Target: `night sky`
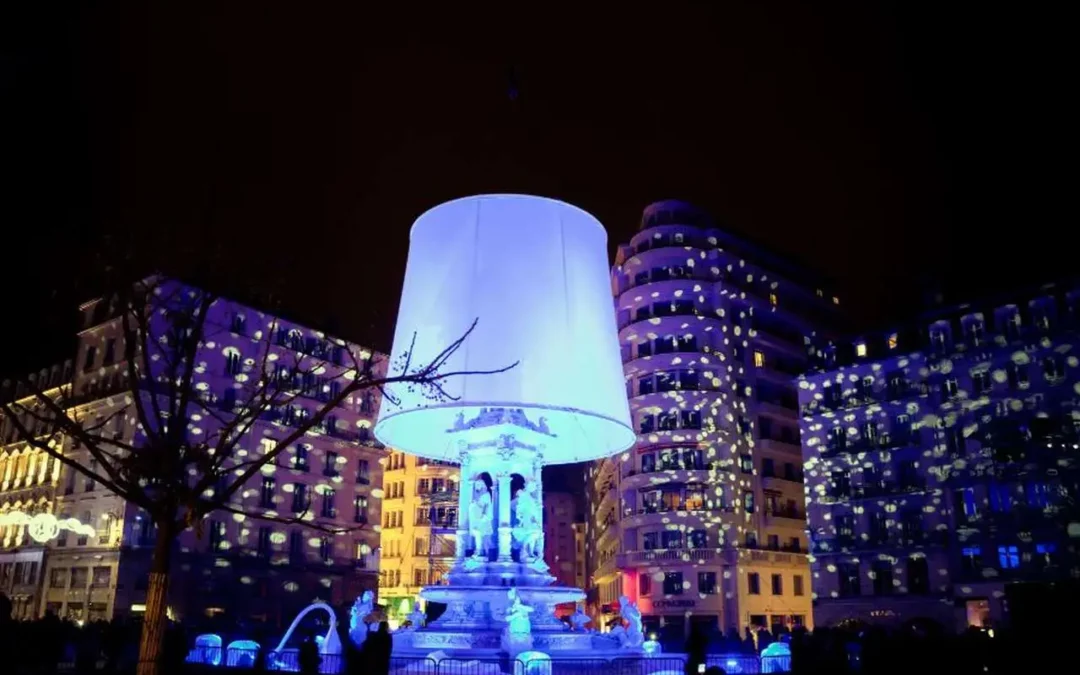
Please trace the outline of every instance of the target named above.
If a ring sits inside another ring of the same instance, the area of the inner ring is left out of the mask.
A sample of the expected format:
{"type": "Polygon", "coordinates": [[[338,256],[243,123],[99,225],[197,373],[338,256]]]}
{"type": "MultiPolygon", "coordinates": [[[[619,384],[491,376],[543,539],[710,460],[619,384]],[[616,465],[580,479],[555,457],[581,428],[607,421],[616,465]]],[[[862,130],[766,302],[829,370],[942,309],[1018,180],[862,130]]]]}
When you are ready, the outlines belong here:
{"type": "Polygon", "coordinates": [[[588,9],[593,3],[500,3],[479,10],[476,3],[403,4],[399,14],[369,12],[353,2],[325,10],[322,3],[132,3],[8,3],[0,12],[0,217],[3,227],[4,345],[0,373],[21,372],[71,355],[74,305],[95,293],[104,267],[122,248],[146,264],[193,279],[212,278],[269,296],[278,312],[388,350],[412,219],[443,200],[481,192],[527,192],[562,198],[591,211],[606,224],[613,244],[631,236],[643,205],[660,198],[685,198],[709,210],[723,225],[833,279],[856,325],[869,326],[904,316],[920,306],[927,290],[941,286],[960,298],[1068,274],[1073,251],[1063,228],[1076,228],[1075,207],[1065,209],[1064,128],[1075,48],[1063,37],[1066,21],[1025,6],[852,2],[638,3],[652,9],[588,9]]]}

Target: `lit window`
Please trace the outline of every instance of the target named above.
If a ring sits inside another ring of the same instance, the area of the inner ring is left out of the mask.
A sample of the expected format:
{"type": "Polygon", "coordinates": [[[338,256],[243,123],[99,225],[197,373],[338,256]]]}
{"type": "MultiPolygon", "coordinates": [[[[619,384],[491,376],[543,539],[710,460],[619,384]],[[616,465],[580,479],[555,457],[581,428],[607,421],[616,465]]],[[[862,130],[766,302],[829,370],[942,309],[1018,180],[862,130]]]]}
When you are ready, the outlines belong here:
{"type": "Polygon", "coordinates": [[[840,302],[838,297],[834,296],[832,299],[834,304],[838,306],[840,302]]]}
{"type": "Polygon", "coordinates": [[[824,293],[822,289],[816,289],[816,293],[818,297],[824,297],[824,293]]]}
{"type": "Polygon", "coordinates": [[[1017,546],[998,546],[999,566],[1004,569],[1011,569],[1019,567],[1019,555],[1017,546]]]}
{"type": "Polygon", "coordinates": [[[856,355],[859,357],[865,357],[867,354],[867,348],[865,343],[857,343],[856,346],[856,355]]]}
{"type": "Polygon", "coordinates": [[[764,367],[765,363],[765,357],[763,352],[759,351],[755,351],[753,356],[754,360],[754,365],[759,368],[764,367]]]}
{"type": "Polygon", "coordinates": [[[893,333],[888,336],[887,343],[888,349],[892,350],[897,348],[898,344],[898,335],[895,333],[893,333]]]}
{"type": "Polygon", "coordinates": [[[775,307],[778,303],[778,299],[776,294],[774,293],[770,293],[769,296],[769,300],[771,305],[775,307]]]}

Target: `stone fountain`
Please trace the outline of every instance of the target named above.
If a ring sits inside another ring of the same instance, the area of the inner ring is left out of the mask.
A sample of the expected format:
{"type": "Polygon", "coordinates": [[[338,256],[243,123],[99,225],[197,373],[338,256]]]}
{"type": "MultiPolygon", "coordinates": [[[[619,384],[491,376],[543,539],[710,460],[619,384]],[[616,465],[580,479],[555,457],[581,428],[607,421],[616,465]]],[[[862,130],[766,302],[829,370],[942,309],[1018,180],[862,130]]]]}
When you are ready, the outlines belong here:
{"type": "MultiPolygon", "coordinates": [[[[583,590],[557,585],[544,562],[542,466],[603,458],[628,448],[633,440],[608,279],[607,236],[603,226],[587,212],[559,201],[519,195],[486,195],[456,200],[427,211],[414,224],[390,367],[401,370],[443,359],[440,373],[470,373],[446,378],[439,393],[413,386],[388,386],[375,429],[376,436],[387,445],[419,456],[461,464],[456,555],[445,584],[423,588],[422,599],[447,605],[444,613],[428,625],[395,636],[395,654],[442,652],[454,656],[584,653],[613,642],[582,630],[572,631],[554,615],[555,605],[583,600],[583,590]],[[461,347],[447,356],[445,347],[467,333],[461,347]]],[[[620,643],[639,650],[639,639],[620,643]]]]}

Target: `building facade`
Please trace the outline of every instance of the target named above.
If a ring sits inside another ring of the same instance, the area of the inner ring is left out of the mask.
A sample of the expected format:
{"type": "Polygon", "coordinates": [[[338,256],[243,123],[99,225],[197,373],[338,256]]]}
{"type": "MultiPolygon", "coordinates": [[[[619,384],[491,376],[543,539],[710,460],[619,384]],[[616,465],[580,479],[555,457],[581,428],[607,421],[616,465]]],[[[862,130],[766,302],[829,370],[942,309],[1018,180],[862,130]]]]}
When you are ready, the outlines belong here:
{"type": "MultiPolygon", "coordinates": [[[[26,523],[16,523],[42,514],[53,515],[56,489],[63,468],[58,460],[20,439],[12,422],[0,416],[0,591],[11,600],[13,607],[12,617],[17,620],[36,618],[41,600],[41,580],[44,573],[47,542],[26,523]]],[[[62,386],[71,384],[72,364],[70,360],[28,376],[32,385],[48,396],[57,397],[62,386]]],[[[32,403],[33,396],[22,384],[5,381],[0,389],[0,393],[6,400],[25,405],[32,403]]],[[[40,437],[46,437],[54,431],[43,426],[38,430],[32,418],[24,414],[22,424],[40,437]]]]}
{"type": "Polygon", "coordinates": [[[443,583],[443,576],[452,566],[456,539],[459,469],[457,465],[394,451],[384,459],[383,508],[381,531],[381,550],[379,574],[379,601],[391,622],[396,626],[405,621],[419,600],[419,592],[423,586],[443,583]]]}
{"type": "Polygon", "coordinates": [[[628,397],[638,434],[636,445],[625,453],[593,464],[588,473],[587,552],[590,607],[605,628],[617,612],[620,595],[637,602],[648,630],[676,640],[695,623],[712,632],[758,625],[810,625],[811,611],[795,376],[806,366],[809,345],[821,327],[835,322],[837,300],[819,287],[798,285],[785,276],[792,267],[715,227],[706,215],[682,202],[660,202],[645,209],[640,231],[618,250],[612,277],[628,397]]]}
{"type": "Polygon", "coordinates": [[[545,492],[543,500],[544,558],[552,574],[556,579],[555,584],[574,587],[576,583],[576,565],[577,559],[574,527],[578,511],[577,500],[573,494],[562,492],[545,492]]]}
{"type": "Polygon", "coordinates": [[[998,622],[1006,616],[1005,592],[1009,583],[1080,577],[1076,544],[1080,529],[1076,505],[1080,435],[1080,363],[1075,352],[1080,336],[1080,293],[1072,287],[1049,286],[1032,293],[936,312],[911,328],[821,347],[816,369],[799,379],[799,392],[813,571],[814,614],[819,626],[849,620],[894,623],[929,620],[950,628],[998,622]]]}
{"type": "MultiPolygon", "coordinates": [[[[367,392],[348,399],[234,496],[232,506],[247,513],[292,515],[349,533],[333,537],[302,526],[278,523],[220,511],[180,536],[173,557],[169,602],[170,613],[179,618],[215,616],[281,624],[316,598],[341,606],[377,584],[378,531],[383,450],[370,433],[379,402],[376,393],[367,392]]],[[[385,362],[371,351],[221,298],[210,307],[203,341],[198,350],[197,390],[211,414],[192,416],[191,434],[211,433],[236,405],[245,401],[245,384],[265,354],[280,364],[277,373],[300,394],[287,409],[269,411],[253,425],[239,446],[244,454],[258,452],[341,390],[346,355],[385,362]],[[307,359],[326,361],[325,375],[306,382],[290,375],[285,364],[303,363],[307,359]]],[[[83,531],[62,530],[47,543],[40,578],[42,586],[37,613],[48,611],[79,621],[128,616],[143,611],[151,552],[155,541],[154,528],[141,510],[71,469],[61,468],[52,483],[52,513],[62,521],[72,518],[91,527],[83,531]]],[[[124,443],[139,443],[138,425],[123,395],[128,389],[121,319],[110,299],[98,299],[81,306],[82,327],[78,337],[67,412],[90,424],[109,424],[107,431],[124,443]]],[[[93,464],[86,450],[61,437],[65,453],[78,461],[93,464]]],[[[179,285],[165,280],[172,293],[179,285]]]]}

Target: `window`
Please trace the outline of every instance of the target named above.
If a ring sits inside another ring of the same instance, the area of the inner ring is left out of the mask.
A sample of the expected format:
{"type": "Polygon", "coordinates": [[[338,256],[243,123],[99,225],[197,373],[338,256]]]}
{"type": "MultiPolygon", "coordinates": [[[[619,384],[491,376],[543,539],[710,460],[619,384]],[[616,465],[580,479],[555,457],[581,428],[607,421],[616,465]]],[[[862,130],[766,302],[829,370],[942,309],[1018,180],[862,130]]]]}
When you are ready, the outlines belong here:
{"type": "Polygon", "coordinates": [[[308,471],[309,467],[308,461],[309,451],[309,446],[306,444],[297,444],[295,447],[295,452],[293,460],[293,468],[302,471],[308,471]]]}
{"type": "Polygon", "coordinates": [[[358,464],[356,483],[363,485],[370,485],[369,460],[365,459],[359,459],[358,464]]]}
{"type": "Polygon", "coordinates": [[[778,301],[777,294],[773,293],[769,293],[769,300],[771,305],[775,307],[776,305],[777,307],[778,301]]]}
{"type": "Polygon", "coordinates": [[[209,551],[216,551],[221,548],[225,537],[225,523],[221,521],[211,520],[209,523],[209,551]]]}
{"type": "Polygon", "coordinates": [[[682,572],[668,572],[664,573],[663,591],[665,595],[680,595],[684,592],[683,580],[683,576],[682,572]]]}
{"type": "Polygon", "coordinates": [[[748,593],[752,595],[760,595],[760,575],[755,572],[748,574],[748,593]]]}
{"type": "Polygon", "coordinates": [[[795,575],[793,578],[793,596],[804,596],[805,593],[804,588],[804,577],[801,575],[795,575]]]}
{"type": "Polygon", "coordinates": [[[711,595],[717,593],[716,580],[716,572],[698,572],[698,590],[700,594],[711,595]]]}
{"type": "Polygon", "coordinates": [[[958,396],[958,382],[956,378],[948,378],[943,381],[942,389],[943,395],[948,398],[952,398],[958,396]]]}
{"type": "Polygon", "coordinates": [[[662,548],[667,549],[678,549],[682,548],[683,541],[682,538],[682,532],[678,530],[664,530],[661,537],[662,543],[662,548]]]}
{"type": "Polygon", "coordinates": [[[1056,543],[1038,543],[1036,546],[1036,556],[1042,565],[1047,566],[1054,564],[1054,554],[1056,551],[1056,543]]]}
{"type": "Polygon", "coordinates": [[[773,534],[769,534],[767,537],[767,546],[770,550],[779,551],[780,549],[780,544],[779,535],[773,534]]]}
{"type": "Polygon", "coordinates": [[[644,596],[648,596],[651,591],[651,576],[648,572],[643,570],[639,575],[639,595],[644,596]]]}
{"type": "Polygon", "coordinates": [[[111,365],[115,360],[115,354],[116,338],[107,338],[103,356],[103,365],[111,365]]]}
{"type": "Polygon", "coordinates": [[[893,587],[891,562],[888,560],[875,560],[872,565],[873,579],[873,591],[875,595],[887,595],[892,593],[893,587]]]}
{"type": "Polygon", "coordinates": [[[309,494],[307,485],[302,483],[294,483],[293,488],[292,512],[301,513],[306,511],[310,504],[309,494]]]}
{"type": "Polygon", "coordinates": [[[1020,558],[1019,557],[1018,547],[1013,545],[1005,546],[998,546],[999,566],[1003,569],[1014,569],[1019,567],[1020,558]]]}
{"type": "Polygon", "coordinates": [[[262,485],[260,493],[260,508],[273,508],[274,504],[274,495],[276,483],[275,479],[270,477],[264,477],[262,481],[262,485]]]}
{"type": "Polygon", "coordinates": [[[332,540],[326,536],[320,537],[319,548],[320,559],[325,562],[326,561],[331,561],[333,548],[332,545],[332,540]]]}
{"type": "Polygon", "coordinates": [[[257,542],[257,550],[260,556],[267,556],[271,551],[271,528],[268,526],[261,526],[258,531],[257,542]]]}
{"type": "Polygon", "coordinates": [[[794,552],[801,552],[801,542],[800,538],[796,536],[797,537],[791,537],[789,541],[789,551],[794,552]]]}
{"type": "Polygon", "coordinates": [[[912,557],[907,560],[907,583],[909,592],[915,594],[925,594],[929,592],[929,580],[928,563],[926,557],[912,557]]]}
{"type": "Polygon", "coordinates": [[[707,534],[705,530],[701,529],[695,529],[688,532],[687,540],[690,548],[697,549],[705,548],[707,545],[707,534]]]}
{"type": "Polygon", "coordinates": [[[324,489],[321,513],[322,518],[336,518],[337,514],[335,501],[336,497],[336,492],[332,489],[324,489]]]}
{"type": "Polygon", "coordinates": [[[755,511],[754,494],[752,491],[745,491],[743,497],[744,501],[745,509],[747,513],[752,513],[755,511]]]}
{"type": "Polygon", "coordinates": [[[771,574],[771,590],[773,595],[783,595],[783,579],[781,574],[771,574]]]}
{"type": "Polygon", "coordinates": [[[753,461],[751,455],[747,454],[741,454],[740,457],[740,468],[742,473],[748,474],[753,472],[753,461]]]}
{"type": "Polygon", "coordinates": [[[337,468],[338,452],[326,451],[324,461],[323,475],[329,477],[335,477],[339,475],[337,468]]]}
{"type": "Polygon", "coordinates": [[[982,395],[981,394],[989,393],[992,387],[992,381],[988,370],[982,370],[977,372],[972,372],[972,380],[974,393],[982,395]]]}
{"type": "Polygon", "coordinates": [[[643,535],[643,550],[653,550],[659,548],[659,532],[648,532],[643,535]]]}
{"type": "MultiPolygon", "coordinates": [[[[84,476],[84,492],[93,492],[96,487],[96,481],[88,476],[84,476]]],[[[98,463],[96,459],[91,459],[88,467],[90,471],[96,474],[98,469],[98,463]]]]}
{"type": "Polygon", "coordinates": [[[839,595],[842,597],[856,597],[861,595],[861,580],[859,574],[859,567],[857,563],[846,563],[838,566],[839,595]]]}
{"type": "Polygon", "coordinates": [[[759,368],[764,367],[765,363],[765,356],[763,352],[756,350],[753,353],[754,365],[759,368]]]}
{"type": "Polygon", "coordinates": [[[897,348],[898,344],[898,333],[891,333],[887,338],[887,346],[889,350],[893,350],[897,348]]]}
{"type": "Polygon", "coordinates": [[[367,523],[367,505],[368,507],[367,497],[358,495],[354,499],[354,522],[359,523],[367,523]]]}
{"type": "Polygon", "coordinates": [[[50,570],[50,588],[62,589],[67,587],[69,571],[67,568],[54,569],[50,570]]]}
{"type": "Polygon", "coordinates": [[[97,350],[95,346],[91,345],[87,347],[84,356],[83,368],[84,372],[91,370],[94,366],[96,361],[96,354],[97,350]]]}
{"type": "Polygon", "coordinates": [[[855,345],[856,357],[865,357],[867,354],[867,345],[864,343],[858,343],[855,345]]]}
{"type": "MultiPolygon", "coordinates": [[[[93,524],[91,512],[85,510],[81,515],[80,521],[84,524],[93,524]]],[[[85,534],[81,534],[77,539],[77,546],[85,546],[88,542],[88,536],[85,534]]]]}
{"type": "Polygon", "coordinates": [[[303,545],[303,533],[299,531],[295,530],[290,532],[289,541],[289,556],[294,561],[302,560],[304,556],[303,545]]]}
{"type": "Polygon", "coordinates": [[[962,548],[962,554],[960,559],[961,569],[965,574],[972,575],[977,574],[981,569],[981,548],[976,546],[962,548]]]}
{"type": "Polygon", "coordinates": [[[75,589],[84,589],[87,585],[89,575],[89,571],[87,567],[73,567],[71,570],[71,581],[70,588],[75,589]]]}

